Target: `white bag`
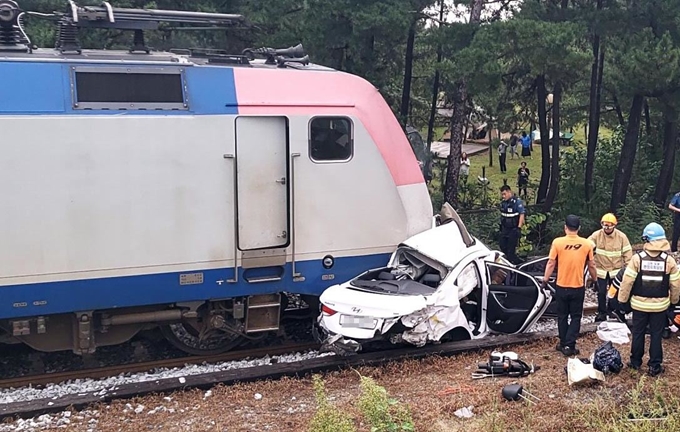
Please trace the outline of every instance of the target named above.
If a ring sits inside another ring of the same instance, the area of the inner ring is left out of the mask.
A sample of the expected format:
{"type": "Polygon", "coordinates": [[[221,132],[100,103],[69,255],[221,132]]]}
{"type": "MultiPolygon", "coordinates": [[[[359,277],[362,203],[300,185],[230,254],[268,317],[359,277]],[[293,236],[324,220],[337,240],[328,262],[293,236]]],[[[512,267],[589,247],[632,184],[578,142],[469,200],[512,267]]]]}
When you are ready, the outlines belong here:
{"type": "Polygon", "coordinates": [[[586,364],[575,358],[568,359],[567,368],[568,382],[570,386],[575,383],[590,382],[593,380],[605,381],[604,373],[595,369],[592,364],[586,364]]]}
{"type": "Polygon", "coordinates": [[[616,344],[625,344],[630,342],[628,335],[631,333],[628,327],[625,323],[611,322],[605,322],[600,323],[596,332],[598,337],[605,342],[610,341],[616,344]]]}

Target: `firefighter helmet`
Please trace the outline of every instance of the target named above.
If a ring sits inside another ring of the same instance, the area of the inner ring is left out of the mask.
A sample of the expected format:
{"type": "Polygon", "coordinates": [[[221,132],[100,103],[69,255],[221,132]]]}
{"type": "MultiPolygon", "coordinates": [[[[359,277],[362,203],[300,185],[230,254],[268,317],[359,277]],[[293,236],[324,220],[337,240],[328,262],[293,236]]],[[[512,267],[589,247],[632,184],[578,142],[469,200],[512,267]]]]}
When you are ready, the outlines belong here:
{"type": "Polygon", "coordinates": [[[664,230],[662,226],[657,223],[650,223],[644,228],[642,238],[643,236],[643,240],[648,241],[662,240],[666,238],[664,230]]]}
{"type": "Polygon", "coordinates": [[[616,216],[612,213],[608,213],[604,215],[601,220],[601,223],[609,223],[613,225],[617,225],[618,223],[616,216]]]}

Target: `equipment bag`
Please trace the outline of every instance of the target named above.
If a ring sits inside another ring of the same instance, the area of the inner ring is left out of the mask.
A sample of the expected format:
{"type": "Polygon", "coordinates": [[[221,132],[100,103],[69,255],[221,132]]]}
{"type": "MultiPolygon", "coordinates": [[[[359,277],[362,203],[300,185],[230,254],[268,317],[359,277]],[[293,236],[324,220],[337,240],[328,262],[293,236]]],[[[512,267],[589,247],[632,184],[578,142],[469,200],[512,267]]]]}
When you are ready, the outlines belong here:
{"type": "Polygon", "coordinates": [[[608,341],[597,348],[593,355],[592,362],[594,368],[606,374],[611,373],[617,373],[621,371],[623,367],[622,359],[620,353],[613,345],[611,341],[608,341]]]}

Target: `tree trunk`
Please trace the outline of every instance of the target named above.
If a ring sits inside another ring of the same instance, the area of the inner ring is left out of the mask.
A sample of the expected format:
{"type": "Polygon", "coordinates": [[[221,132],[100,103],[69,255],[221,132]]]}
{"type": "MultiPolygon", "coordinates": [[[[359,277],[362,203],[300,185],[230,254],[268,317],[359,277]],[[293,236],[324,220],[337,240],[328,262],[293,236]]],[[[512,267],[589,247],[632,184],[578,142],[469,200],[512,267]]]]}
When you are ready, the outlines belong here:
{"type": "Polygon", "coordinates": [[[659,207],[663,207],[669,194],[674,172],[675,160],[676,141],[678,134],[678,116],[676,110],[670,110],[664,116],[663,160],[662,165],[656,184],[654,195],[654,201],[659,207]]]}
{"type": "MultiPolygon", "coordinates": [[[[431,144],[434,138],[434,131],[435,119],[437,108],[439,89],[440,73],[438,68],[441,63],[442,57],[442,47],[440,42],[437,48],[437,58],[436,69],[433,82],[432,93],[432,101],[429,120],[428,123],[427,146],[427,151],[429,156],[431,149],[431,144]]],[[[445,6],[445,0],[440,0],[439,22],[443,22],[445,6]]]]}
{"type": "MultiPolygon", "coordinates": [[[[591,69],[590,98],[589,122],[589,133],[588,137],[585,173],[585,199],[586,203],[590,202],[592,193],[595,156],[599,131],[600,115],[601,88],[604,60],[604,50],[600,46],[600,37],[596,30],[593,40],[593,63],[591,69]]],[[[602,10],[602,0],[597,0],[597,10],[602,10]]]]}
{"type": "Polygon", "coordinates": [[[547,92],[545,85],[545,75],[539,75],[536,79],[537,87],[538,119],[540,134],[542,154],[542,162],[541,160],[542,171],[536,201],[538,203],[544,202],[547,195],[550,177],[550,148],[549,131],[547,123],[547,110],[546,106],[547,92]]]}
{"type": "MultiPolygon", "coordinates": [[[[458,181],[460,165],[460,157],[463,141],[464,141],[463,132],[466,116],[467,86],[463,80],[456,82],[453,100],[453,112],[450,131],[451,135],[450,152],[448,159],[448,167],[444,195],[445,200],[455,207],[458,205],[458,181]]],[[[483,6],[483,0],[472,0],[470,18],[469,24],[475,26],[481,22],[481,14],[483,6]]]]}
{"type": "Polygon", "coordinates": [[[465,101],[467,97],[465,82],[461,81],[456,84],[453,100],[453,113],[451,119],[450,151],[447,162],[448,167],[447,172],[444,193],[445,201],[457,208],[458,200],[458,185],[460,166],[461,151],[464,138],[462,132],[462,127],[465,120],[465,101]]]}
{"type": "Polygon", "coordinates": [[[560,166],[559,162],[560,158],[559,154],[560,136],[560,105],[562,93],[562,86],[560,81],[556,81],[553,92],[553,104],[552,108],[553,114],[553,133],[552,146],[551,169],[551,173],[549,187],[547,195],[543,205],[543,211],[548,213],[552,209],[558,190],[560,175],[560,166]]]}
{"type": "Polygon", "coordinates": [[[402,97],[400,114],[403,127],[405,127],[408,121],[408,116],[410,101],[410,95],[412,79],[412,75],[414,52],[414,45],[417,21],[415,18],[411,24],[408,34],[405,57],[405,64],[402,97]]]}
{"type": "Polygon", "coordinates": [[[651,132],[651,123],[649,105],[647,100],[646,99],[644,105],[645,125],[645,132],[648,138],[650,136],[651,132]]]}
{"type": "Polygon", "coordinates": [[[493,167],[494,156],[495,154],[492,143],[492,138],[493,124],[490,115],[490,117],[487,123],[488,134],[489,146],[489,167],[493,167]]]}
{"type": "Polygon", "coordinates": [[[636,94],[633,98],[628,118],[628,122],[622,148],[618,167],[613,180],[610,208],[611,211],[616,212],[621,204],[625,204],[633,169],[636,153],[641,120],[642,108],[644,101],[644,97],[636,94]]]}
{"type": "Polygon", "coordinates": [[[612,98],[619,123],[621,127],[625,128],[626,124],[621,107],[617,97],[615,93],[612,92],[612,98]]]}

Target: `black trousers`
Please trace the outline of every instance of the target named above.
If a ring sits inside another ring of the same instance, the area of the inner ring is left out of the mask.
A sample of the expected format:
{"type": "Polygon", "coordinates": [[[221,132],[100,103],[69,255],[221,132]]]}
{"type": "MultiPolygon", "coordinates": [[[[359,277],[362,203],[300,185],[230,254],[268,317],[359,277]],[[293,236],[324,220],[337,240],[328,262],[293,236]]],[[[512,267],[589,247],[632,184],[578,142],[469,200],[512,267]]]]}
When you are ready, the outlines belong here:
{"type": "Polygon", "coordinates": [[[499,156],[500,169],[502,173],[508,172],[507,171],[506,160],[507,154],[505,153],[501,153],[499,156]]]}
{"type": "Polygon", "coordinates": [[[674,222],[672,238],[671,247],[671,251],[673,252],[677,252],[677,247],[678,241],[680,238],[680,214],[675,213],[677,214],[674,217],[674,222]]]}
{"type": "Polygon", "coordinates": [[[632,365],[639,367],[641,366],[645,348],[645,336],[647,325],[649,325],[650,335],[650,343],[648,367],[657,368],[662,364],[663,360],[662,335],[664,327],[667,322],[667,317],[666,312],[643,312],[634,310],[633,315],[631,357],[630,361],[632,365]]]}
{"type": "Polygon", "coordinates": [[[580,327],[583,310],[585,292],[585,288],[564,288],[557,286],[555,291],[555,299],[557,303],[557,320],[559,337],[561,346],[566,347],[575,348],[577,338],[580,332],[580,327]]]}
{"type": "Polygon", "coordinates": [[[609,285],[612,282],[608,274],[605,279],[599,278],[597,280],[597,290],[598,310],[598,314],[607,314],[607,292],[609,285]]]}
{"type": "Polygon", "coordinates": [[[499,246],[501,250],[506,256],[511,263],[515,264],[519,264],[519,259],[516,254],[516,248],[518,243],[519,237],[519,228],[503,228],[501,231],[499,246]]]}
{"type": "Polygon", "coordinates": [[[527,192],[528,181],[527,183],[525,183],[519,182],[518,185],[518,192],[520,195],[524,195],[526,198],[527,192]]]}

